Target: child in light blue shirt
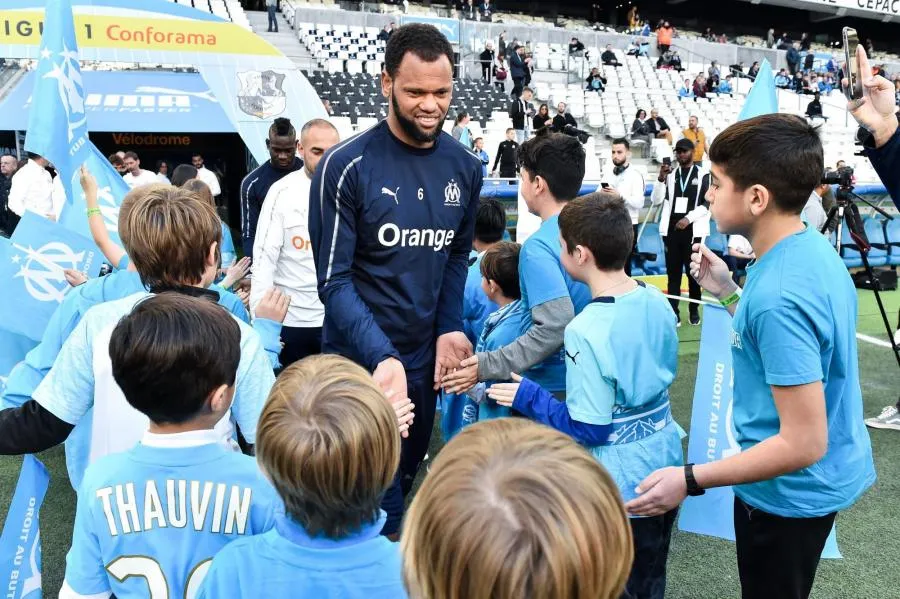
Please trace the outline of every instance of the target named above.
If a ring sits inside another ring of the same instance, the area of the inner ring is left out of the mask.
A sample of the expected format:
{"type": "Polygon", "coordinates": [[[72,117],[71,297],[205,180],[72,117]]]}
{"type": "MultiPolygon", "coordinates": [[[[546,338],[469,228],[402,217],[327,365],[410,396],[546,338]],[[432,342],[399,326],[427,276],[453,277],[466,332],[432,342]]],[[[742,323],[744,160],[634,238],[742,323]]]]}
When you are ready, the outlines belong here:
{"type": "MultiPolygon", "coordinates": [[[[518,385],[500,385],[499,392],[487,392],[501,405],[507,405],[529,417],[567,433],[589,448],[611,474],[625,500],[635,497],[635,488],[647,475],[659,468],[682,465],[681,429],[672,417],[668,391],[676,375],[678,344],[675,318],[664,296],[658,291],[628,277],[623,270],[632,246],[633,231],[627,207],[616,192],[599,192],[572,201],[560,212],[559,221],[563,265],[572,278],[588,285],[593,299],[565,328],[566,402],[557,401],[549,392],[526,378],[518,385]]],[[[667,554],[677,508],[652,518],[630,518],[635,548],[635,562],[626,587],[628,596],[662,599],[665,590],[667,554]]]]}
{"type": "Polygon", "coordinates": [[[200,585],[213,556],[233,539],[261,533],[272,526],[277,497],[258,469],[254,460],[223,445],[215,427],[231,406],[241,351],[241,329],[238,322],[212,300],[167,292],[143,300],[112,330],[109,347],[112,374],[130,406],[150,419],[150,426],[139,444],[127,451],[102,457],[87,469],[79,493],[72,543],[60,599],[114,596],[122,598],[191,596],[200,585]]]}
{"type": "Polygon", "coordinates": [[[380,534],[387,517],[379,508],[382,497],[393,481],[399,464],[400,444],[397,416],[380,388],[363,368],[338,355],[317,355],[292,364],[280,374],[260,419],[256,458],[284,502],[284,510],[276,515],[275,528],[263,534],[242,540],[216,555],[197,598],[214,599],[273,597],[368,599],[404,599],[406,595],[401,578],[399,547],[380,534]]]}

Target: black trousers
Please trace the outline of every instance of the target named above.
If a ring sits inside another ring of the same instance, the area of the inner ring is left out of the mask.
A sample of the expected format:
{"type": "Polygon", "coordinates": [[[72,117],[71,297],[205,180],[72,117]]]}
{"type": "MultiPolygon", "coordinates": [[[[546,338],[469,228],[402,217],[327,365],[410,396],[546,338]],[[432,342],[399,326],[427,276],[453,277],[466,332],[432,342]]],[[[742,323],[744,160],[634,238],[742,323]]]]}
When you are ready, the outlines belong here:
{"type": "Polygon", "coordinates": [[[633,225],[633,243],[632,252],[629,258],[626,262],[625,267],[625,273],[629,276],[631,276],[632,270],[632,262],[634,258],[635,254],[637,250],[637,240],[639,225],[633,225]]]}
{"type": "Polygon", "coordinates": [[[437,394],[433,389],[433,366],[426,371],[407,372],[407,380],[408,396],[415,406],[415,417],[407,438],[401,440],[401,456],[398,474],[382,501],[381,507],[387,513],[387,520],[382,530],[382,534],[387,535],[398,532],[404,511],[404,499],[411,490],[420,465],[428,449],[434,422],[437,399],[437,394]]]}
{"type": "Polygon", "coordinates": [[[279,360],[284,368],[297,361],[309,356],[321,353],[322,337],[322,327],[307,328],[282,326],[281,336],[284,346],[279,356],[279,360]]]}
{"type": "MultiPolygon", "coordinates": [[[[666,263],[668,282],[668,296],[681,296],[681,288],[682,274],[688,274],[689,290],[689,298],[700,301],[701,295],[701,287],[690,275],[690,265],[692,249],[694,239],[689,232],[674,230],[665,237],[666,263]]],[[[675,313],[679,314],[679,301],[670,299],[670,303],[675,313]]],[[[699,305],[691,303],[689,307],[689,314],[697,314],[699,310],[699,305]]]]}
{"type": "Polygon", "coordinates": [[[482,79],[487,82],[491,84],[492,76],[492,67],[491,63],[482,63],[481,67],[482,71],[482,79]]]}
{"type": "Polygon", "coordinates": [[[524,87],[524,76],[519,78],[514,78],[513,81],[514,85],[510,95],[515,98],[520,97],[524,87]]]}
{"type": "Polygon", "coordinates": [[[734,504],[734,520],[738,567],[742,590],[742,599],[805,599],[809,597],[822,551],[833,525],[836,514],[809,518],[789,518],[773,515],[748,505],[736,497],[734,504]]]}
{"type": "Polygon", "coordinates": [[[666,568],[671,536],[678,510],[676,509],[661,515],[645,518],[630,518],[635,555],[632,567],[622,599],[663,599],[665,595],[666,579],[666,568]]]}

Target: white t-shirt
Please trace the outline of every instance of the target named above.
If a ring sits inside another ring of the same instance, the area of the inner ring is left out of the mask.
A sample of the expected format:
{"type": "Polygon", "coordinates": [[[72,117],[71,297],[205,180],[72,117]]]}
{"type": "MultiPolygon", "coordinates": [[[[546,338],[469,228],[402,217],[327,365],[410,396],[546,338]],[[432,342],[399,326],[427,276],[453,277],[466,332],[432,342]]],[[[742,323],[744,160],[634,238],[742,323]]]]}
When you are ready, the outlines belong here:
{"type": "Polygon", "coordinates": [[[8,206],[11,211],[21,217],[26,210],[45,216],[51,214],[55,215],[53,196],[53,183],[51,174],[42,166],[30,158],[26,164],[13,175],[8,200],[8,206]]]}
{"type": "Polygon", "coordinates": [[[618,175],[614,174],[615,165],[611,161],[605,166],[602,181],[607,183],[622,196],[628,209],[633,225],[639,224],[639,214],[645,203],[645,184],[643,176],[631,165],[618,175]]]}
{"type": "Polygon", "coordinates": [[[197,178],[208,186],[213,196],[215,197],[221,195],[221,188],[217,176],[204,166],[198,169],[197,178]]]}
{"type": "Polygon", "coordinates": [[[139,186],[154,183],[160,183],[161,181],[157,175],[150,171],[139,169],[139,174],[136,176],[129,172],[123,176],[123,181],[128,185],[131,190],[139,186]]]}
{"type": "Polygon", "coordinates": [[[753,255],[753,249],[749,241],[744,236],[734,234],[729,236],[728,247],[729,249],[733,249],[745,255],[753,255]]]}
{"type": "Polygon", "coordinates": [[[253,252],[253,280],[250,302],[253,313],[269,287],[275,286],[290,296],[290,305],[283,325],[291,327],[322,327],[324,315],[324,308],[318,297],[317,279],[308,226],[309,197],[311,181],[304,168],[285,176],[270,187],[264,200],[257,226],[253,252]]]}

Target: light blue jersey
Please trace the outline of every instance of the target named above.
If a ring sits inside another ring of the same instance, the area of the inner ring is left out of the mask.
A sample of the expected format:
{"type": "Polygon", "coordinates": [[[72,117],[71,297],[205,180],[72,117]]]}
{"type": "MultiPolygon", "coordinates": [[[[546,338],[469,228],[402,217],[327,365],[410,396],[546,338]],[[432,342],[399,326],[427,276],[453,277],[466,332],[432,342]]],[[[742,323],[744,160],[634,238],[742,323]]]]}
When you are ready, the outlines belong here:
{"type": "Polygon", "coordinates": [[[573,420],[589,424],[614,426],[607,444],[589,449],[607,469],[617,484],[624,501],[636,498],[635,487],[655,469],[682,464],[681,430],[671,417],[668,390],[676,375],[678,359],[678,341],[675,316],[668,302],[657,289],[641,285],[620,297],[598,297],[567,325],[565,333],[565,350],[567,366],[566,405],[573,420]]]}
{"type": "Polygon", "coordinates": [[[826,238],[810,228],[786,238],[747,268],[747,283],[733,320],[732,349],[734,376],[734,425],[743,451],[779,433],[780,423],[770,386],[794,386],[823,381],[829,444],[825,456],[813,466],[766,481],[735,486],[734,493],[749,505],[782,517],[817,517],[841,510],[853,504],[876,479],[869,436],[863,420],[856,337],[857,293],[846,267],[826,238]]]}
{"type": "Polygon", "coordinates": [[[222,236],[221,251],[221,268],[226,269],[233,265],[236,260],[236,254],[231,232],[230,228],[226,223],[222,222],[221,225],[222,236]]]}
{"type": "MultiPolygon", "coordinates": [[[[521,334],[524,325],[529,318],[529,314],[524,308],[521,300],[516,300],[504,306],[489,316],[476,346],[476,353],[497,350],[515,341],[521,334]]],[[[477,408],[475,421],[480,421],[510,416],[510,408],[497,405],[495,401],[486,396],[487,391],[495,382],[511,382],[509,381],[485,381],[476,385],[476,392],[482,396],[477,408]]]]}
{"type": "Polygon", "coordinates": [[[264,534],[235,541],[220,552],[213,561],[197,599],[232,599],[260,597],[306,599],[405,599],[407,595],[402,582],[399,546],[379,534],[387,517],[383,513],[376,523],[349,537],[339,540],[311,537],[298,525],[282,513],[276,517],[275,527],[264,534]]]}
{"type": "Polygon", "coordinates": [[[106,597],[111,591],[118,599],[170,597],[195,597],[214,556],[229,542],[271,529],[280,500],[262,475],[253,459],[221,447],[214,431],[194,431],[172,435],[148,435],[131,450],[102,458],[88,468],[80,488],[71,549],[68,553],[65,580],[59,599],[106,597]]]}
{"type": "Polygon", "coordinates": [[[477,254],[473,263],[469,266],[464,289],[463,312],[463,320],[464,332],[474,347],[477,343],[486,320],[489,315],[497,310],[498,306],[486,296],[481,286],[482,276],[480,267],[484,252],[477,254]]]}
{"type": "MultiPolygon", "coordinates": [[[[524,334],[532,324],[530,311],[544,303],[566,297],[571,298],[576,316],[591,300],[590,292],[587,286],[571,278],[561,264],[561,247],[559,236],[558,214],[544,221],[536,232],[526,240],[521,249],[519,267],[520,284],[523,304],[529,315],[522,333],[524,334]]],[[[564,352],[562,348],[523,374],[550,392],[563,391],[566,387],[566,364],[564,358],[564,352]]]]}
{"type": "MultiPolygon", "coordinates": [[[[100,304],[88,310],[63,345],[51,370],[33,393],[33,399],[60,419],[75,426],[76,443],[68,447],[67,464],[72,485],[78,489],[87,464],[102,456],[131,448],[147,428],[148,419],[128,405],[112,376],[108,350],[110,336],[119,319],[131,312],[136,303],[151,294],[143,291],[121,299],[100,304]],[[89,434],[79,433],[79,427],[92,427],[89,434]],[[92,417],[84,418],[93,409],[92,417]]],[[[257,421],[274,380],[271,365],[257,333],[243,321],[237,319],[241,329],[241,357],[238,369],[235,394],[230,414],[217,428],[224,439],[234,438],[231,416],[249,443],[254,443],[257,421]]]]}

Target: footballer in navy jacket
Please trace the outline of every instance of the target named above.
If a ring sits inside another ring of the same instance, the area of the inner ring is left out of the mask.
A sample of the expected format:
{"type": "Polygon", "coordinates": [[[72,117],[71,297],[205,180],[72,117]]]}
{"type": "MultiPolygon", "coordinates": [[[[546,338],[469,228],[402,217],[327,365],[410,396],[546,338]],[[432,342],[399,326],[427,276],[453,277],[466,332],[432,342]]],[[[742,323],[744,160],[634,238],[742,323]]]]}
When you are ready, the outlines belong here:
{"type": "Polygon", "coordinates": [[[323,351],[344,355],[369,369],[384,389],[410,398],[415,405],[415,419],[403,444],[398,485],[391,489],[381,507],[389,514],[384,534],[396,532],[403,512],[403,492],[408,492],[429,444],[437,399],[433,386],[442,370],[455,367],[473,350],[463,331],[462,311],[464,288],[482,182],[481,161],[449,135],[441,131],[452,96],[452,49],[446,38],[432,25],[410,24],[396,30],[387,44],[381,92],[390,101],[388,118],[372,128],[330,149],[321,160],[311,186],[309,228],[317,271],[319,295],[325,309],[322,337],[323,351]]]}

